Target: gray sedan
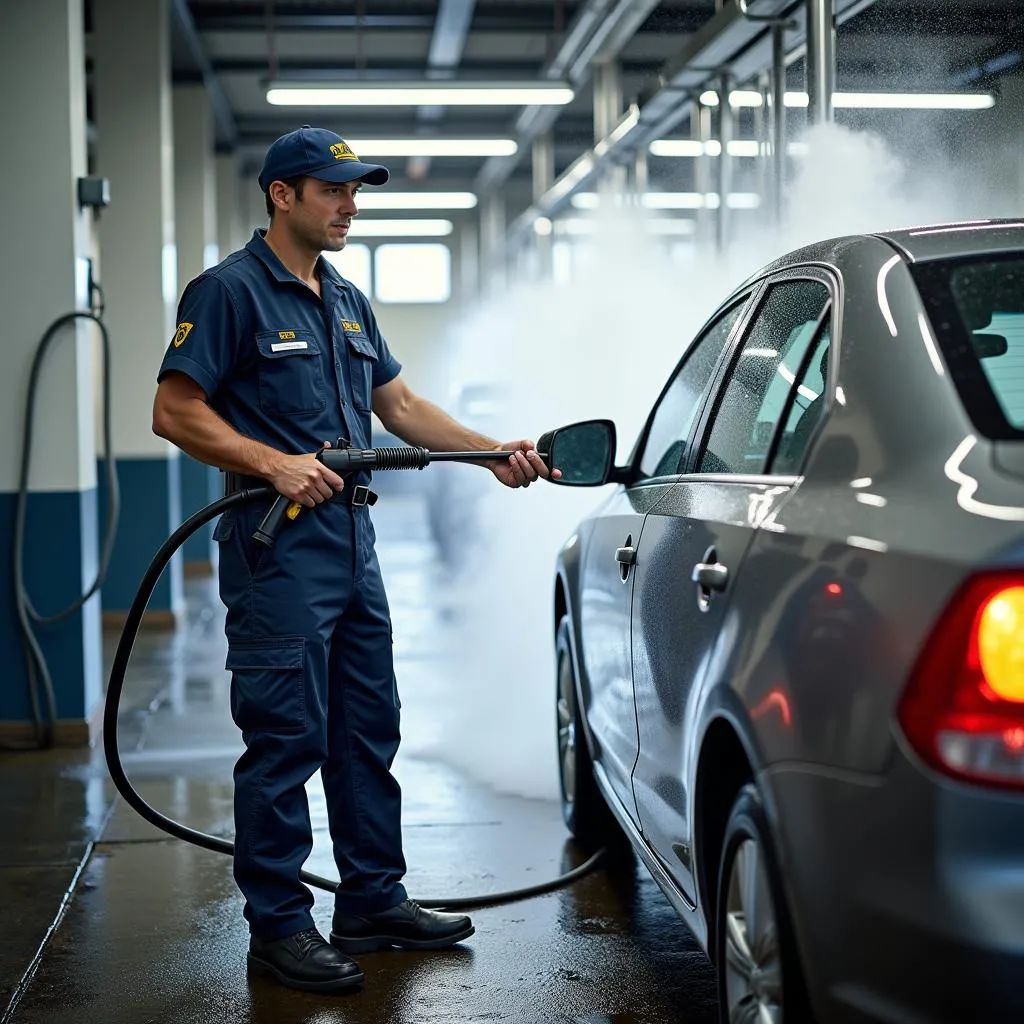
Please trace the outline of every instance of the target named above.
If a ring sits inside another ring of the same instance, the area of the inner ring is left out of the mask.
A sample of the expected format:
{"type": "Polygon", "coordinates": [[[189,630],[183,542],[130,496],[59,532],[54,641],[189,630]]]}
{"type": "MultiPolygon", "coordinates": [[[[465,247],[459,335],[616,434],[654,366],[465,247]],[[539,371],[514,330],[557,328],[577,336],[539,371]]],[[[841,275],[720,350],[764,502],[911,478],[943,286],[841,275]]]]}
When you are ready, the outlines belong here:
{"type": "Polygon", "coordinates": [[[553,605],[558,658],[557,712],[564,819],[585,844],[630,843],[718,968],[723,1019],[732,1022],[987,1022],[1024,1020],[1024,391],[1024,223],[992,220],[829,240],[780,259],[737,288],[691,344],[653,407],[626,465],[615,466],[615,425],[603,419],[559,428],[537,445],[570,486],[616,485],[559,553],[553,605]]]}

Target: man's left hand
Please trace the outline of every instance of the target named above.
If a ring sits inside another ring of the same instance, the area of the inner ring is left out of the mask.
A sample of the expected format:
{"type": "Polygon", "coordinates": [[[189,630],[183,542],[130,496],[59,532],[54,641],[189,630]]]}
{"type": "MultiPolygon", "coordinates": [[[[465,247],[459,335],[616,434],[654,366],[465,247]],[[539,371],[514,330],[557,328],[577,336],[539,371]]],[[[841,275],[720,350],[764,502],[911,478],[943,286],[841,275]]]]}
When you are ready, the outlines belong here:
{"type": "Polygon", "coordinates": [[[510,488],[528,487],[531,483],[539,478],[548,479],[559,479],[562,473],[556,469],[549,471],[535,448],[534,441],[524,439],[505,443],[500,449],[511,453],[508,461],[497,461],[490,464],[491,470],[500,482],[510,488]]]}

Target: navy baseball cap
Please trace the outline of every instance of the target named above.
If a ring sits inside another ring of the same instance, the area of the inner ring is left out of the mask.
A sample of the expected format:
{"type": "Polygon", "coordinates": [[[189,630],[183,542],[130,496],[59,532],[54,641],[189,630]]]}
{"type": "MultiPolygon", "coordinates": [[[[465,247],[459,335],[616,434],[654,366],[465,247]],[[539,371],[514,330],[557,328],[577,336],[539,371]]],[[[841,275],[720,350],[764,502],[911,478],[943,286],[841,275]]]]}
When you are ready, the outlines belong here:
{"type": "Polygon", "coordinates": [[[305,125],[298,129],[281,136],[269,147],[258,180],[261,190],[265,192],[273,181],[305,176],[326,181],[341,183],[359,179],[371,185],[383,185],[389,180],[389,171],[383,166],[361,162],[341,137],[329,130],[305,125]]]}

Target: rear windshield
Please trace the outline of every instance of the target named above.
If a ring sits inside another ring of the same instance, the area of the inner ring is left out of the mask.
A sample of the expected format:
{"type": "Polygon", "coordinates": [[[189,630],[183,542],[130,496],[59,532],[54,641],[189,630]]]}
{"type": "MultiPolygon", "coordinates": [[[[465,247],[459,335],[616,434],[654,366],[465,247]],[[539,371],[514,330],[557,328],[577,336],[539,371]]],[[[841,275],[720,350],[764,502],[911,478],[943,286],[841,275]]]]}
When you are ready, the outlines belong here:
{"type": "Polygon", "coordinates": [[[1007,257],[963,259],[922,264],[911,268],[955,382],[974,423],[987,436],[997,438],[1024,436],[1024,254],[1016,253],[1007,257]]]}

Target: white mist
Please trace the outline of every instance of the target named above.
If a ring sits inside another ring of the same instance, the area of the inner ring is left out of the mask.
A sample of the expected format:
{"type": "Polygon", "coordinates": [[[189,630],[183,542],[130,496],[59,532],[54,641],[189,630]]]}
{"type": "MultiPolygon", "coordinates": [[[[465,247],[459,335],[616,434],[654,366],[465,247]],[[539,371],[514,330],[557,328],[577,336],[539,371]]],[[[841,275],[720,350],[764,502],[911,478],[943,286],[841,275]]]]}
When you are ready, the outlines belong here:
{"type": "MultiPolygon", "coordinates": [[[[953,191],[901,163],[878,137],[830,125],[807,132],[808,154],[796,163],[783,226],[750,230],[736,237],[728,253],[697,252],[683,264],[671,265],[660,242],[643,232],[641,212],[633,207],[596,215],[597,229],[572,283],[559,288],[550,282],[522,284],[478,307],[458,328],[450,374],[452,380],[493,379],[506,387],[510,400],[500,432],[501,438],[536,437],[549,428],[590,417],[611,417],[619,427],[619,460],[624,460],[650,407],[688,342],[723,298],[750,273],[795,247],[840,234],[907,226],[960,216],[985,216],[983,209],[957,209],[953,191]]],[[[523,491],[490,488],[481,509],[485,539],[469,567],[448,585],[454,620],[451,650],[436,699],[443,701],[442,724],[433,744],[416,752],[441,757],[500,791],[545,798],[558,796],[554,695],[553,590],[555,557],[577,521],[598,505],[607,491],[563,488],[541,483],[523,491]]]]}

